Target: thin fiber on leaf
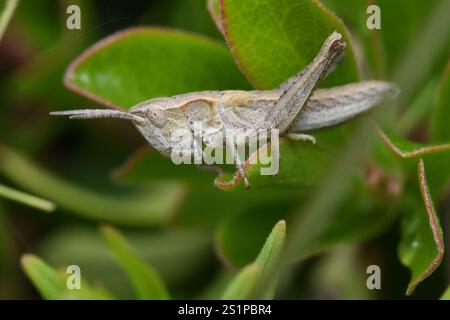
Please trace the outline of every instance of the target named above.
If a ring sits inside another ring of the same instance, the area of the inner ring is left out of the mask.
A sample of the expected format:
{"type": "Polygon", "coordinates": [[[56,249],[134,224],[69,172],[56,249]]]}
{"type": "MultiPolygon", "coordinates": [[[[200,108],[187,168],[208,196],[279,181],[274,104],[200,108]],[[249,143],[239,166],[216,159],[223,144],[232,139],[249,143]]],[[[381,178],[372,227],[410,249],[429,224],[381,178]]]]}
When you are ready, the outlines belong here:
{"type": "Polygon", "coordinates": [[[411,280],[406,291],[407,296],[412,294],[415,288],[423,281],[433,273],[440,264],[442,260],[444,252],[444,246],[442,230],[437,213],[435,211],[425,174],[425,168],[423,160],[421,158],[418,168],[418,173],[420,188],[425,208],[425,210],[417,210],[410,212],[403,217],[402,230],[402,240],[399,246],[399,255],[401,262],[411,270],[411,280]]]}
{"type": "Polygon", "coordinates": [[[450,144],[444,144],[427,146],[423,146],[416,143],[389,136],[382,131],[377,125],[376,127],[377,133],[388,148],[395,154],[403,158],[413,158],[430,154],[437,152],[446,151],[450,151],[450,144]]]}
{"type": "Polygon", "coordinates": [[[211,18],[215,24],[218,30],[223,34],[223,27],[221,17],[220,0],[207,0],[207,7],[210,14],[211,18]]]}

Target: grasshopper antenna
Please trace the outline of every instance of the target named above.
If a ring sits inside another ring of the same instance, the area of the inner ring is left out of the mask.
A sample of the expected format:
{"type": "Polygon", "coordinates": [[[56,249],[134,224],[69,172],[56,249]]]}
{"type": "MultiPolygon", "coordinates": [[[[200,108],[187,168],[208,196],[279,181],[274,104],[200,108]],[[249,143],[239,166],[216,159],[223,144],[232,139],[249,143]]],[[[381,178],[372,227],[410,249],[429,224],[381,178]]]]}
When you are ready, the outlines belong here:
{"type": "Polygon", "coordinates": [[[50,115],[55,116],[69,116],[69,119],[90,119],[109,118],[113,118],[122,119],[140,122],[145,121],[145,119],[141,117],[134,114],[117,110],[97,109],[80,109],[78,110],[72,110],[64,111],[50,112],[50,115]]]}

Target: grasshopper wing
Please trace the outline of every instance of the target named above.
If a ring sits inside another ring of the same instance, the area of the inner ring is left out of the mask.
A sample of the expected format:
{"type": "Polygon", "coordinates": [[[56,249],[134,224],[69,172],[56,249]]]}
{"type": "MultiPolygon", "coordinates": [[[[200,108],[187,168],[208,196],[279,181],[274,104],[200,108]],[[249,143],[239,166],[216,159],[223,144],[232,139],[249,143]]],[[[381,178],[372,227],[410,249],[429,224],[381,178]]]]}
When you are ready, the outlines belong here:
{"type": "Polygon", "coordinates": [[[323,89],[315,91],[306,106],[297,119],[295,123],[289,132],[295,133],[316,130],[340,124],[360,114],[368,111],[383,102],[394,98],[398,95],[399,91],[396,85],[388,82],[380,81],[365,81],[327,89],[323,89]]]}

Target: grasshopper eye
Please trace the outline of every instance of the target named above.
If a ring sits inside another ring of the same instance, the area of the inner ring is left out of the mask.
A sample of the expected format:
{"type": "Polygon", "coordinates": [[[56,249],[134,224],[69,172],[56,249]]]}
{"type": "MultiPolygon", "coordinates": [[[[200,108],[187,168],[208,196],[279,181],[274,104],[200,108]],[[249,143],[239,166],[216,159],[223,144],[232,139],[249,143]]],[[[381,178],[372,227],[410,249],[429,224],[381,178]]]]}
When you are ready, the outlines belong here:
{"type": "Polygon", "coordinates": [[[152,107],[148,108],[146,113],[147,117],[152,124],[158,127],[163,127],[167,121],[166,115],[166,111],[161,107],[157,106],[150,106],[152,107]]]}
{"type": "Polygon", "coordinates": [[[162,107],[156,105],[152,105],[144,108],[138,109],[134,111],[132,111],[132,113],[144,118],[148,121],[153,125],[160,128],[164,126],[165,125],[167,121],[166,112],[162,107]]]}

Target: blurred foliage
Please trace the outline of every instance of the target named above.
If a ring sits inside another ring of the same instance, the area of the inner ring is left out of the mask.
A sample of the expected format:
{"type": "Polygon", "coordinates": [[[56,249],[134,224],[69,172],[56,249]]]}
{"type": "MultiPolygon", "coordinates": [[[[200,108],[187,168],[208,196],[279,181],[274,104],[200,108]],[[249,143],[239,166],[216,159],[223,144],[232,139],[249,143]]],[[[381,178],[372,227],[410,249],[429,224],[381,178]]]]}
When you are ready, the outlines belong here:
{"type": "Polygon", "coordinates": [[[0,72],[0,299],[41,297],[46,299],[177,298],[403,298],[405,292],[419,298],[446,298],[450,274],[440,263],[448,259],[444,250],[449,220],[438,214],[450,208],[449,95],[450,1],[372,0],[205,0],[133,1],[124,6],[121,1],[51,0],[21,0],[12,14],[16,1],[4,0],[0,2],[0,72]],[[102,106],[126,109],[148,98],[209,89],[271,89],[310,63],[326,37],[336,29],[347,39],[347,57],[322,85],[327,87],[369,78],[392,80],[403,90],[398,100],[372,114],[381,129],[373,130],[364,117],[315,134],[318,144],[282,141],[279,176],[259,176],[259,163],[246,168],[254,189],[244,191],[240,183],[227,184],[226,179],[234,177],[231,168],[216,182],[227,191],[214,187],[214,174],[186,165],[176,166],[149,147],[129,123],[112,120],[74,122],[48,117],[48,111],[102,106]],[[366,266],[379,264],[382,271],[382,290],[375,292],[365,288],[366,266]],[[82,14],[82,30],[66,30],[67,5],[79,4],[82,14]],[[82,274],[82,290],[67,290],[65,267],[78,264],[82,274]],[[382,30],[369,30],[366,25],[368,3],[380,6],[382,30]],[[35,206],[56,204],[57,208],[51,215],[35,214],[35,206]],[[411,284],[406,283],[407,271],[402,264],[411,270],[411,284]]]}

